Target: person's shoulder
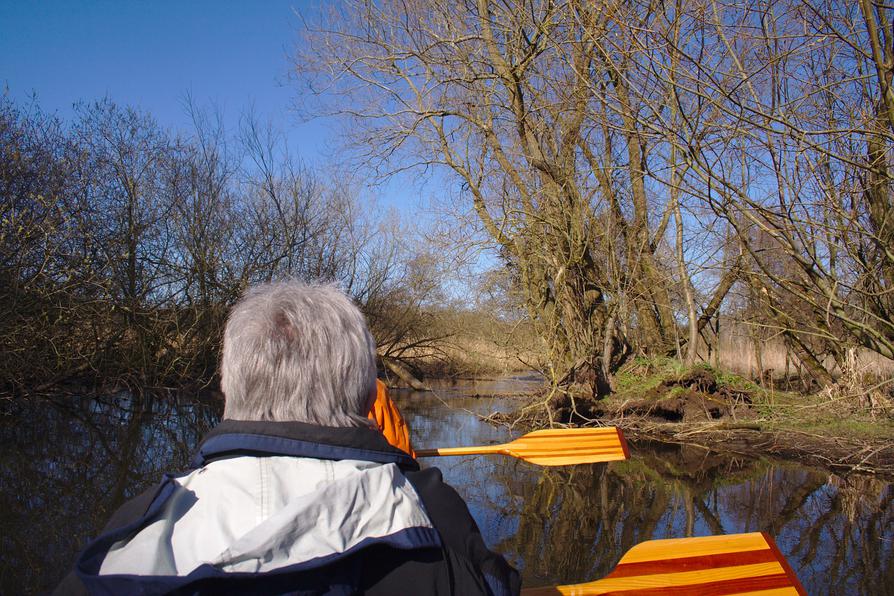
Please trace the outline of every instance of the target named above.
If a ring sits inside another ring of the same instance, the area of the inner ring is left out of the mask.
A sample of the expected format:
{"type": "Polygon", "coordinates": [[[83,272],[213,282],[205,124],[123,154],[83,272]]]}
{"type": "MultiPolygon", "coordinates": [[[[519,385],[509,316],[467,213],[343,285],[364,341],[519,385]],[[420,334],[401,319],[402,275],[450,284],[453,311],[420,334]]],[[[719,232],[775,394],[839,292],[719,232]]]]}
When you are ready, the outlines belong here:
{"type": "Polygon", "coordinates": [[[407,472],[406,476],[420,497],[432,523],[439,533],[445,550],[454,567],[454,579],[466,593],[478,593],[473,587],[483,587],[478,582],[482,580],[487,587],[484,592],[496,595],[517,594],[520,589],[520,578],[516,570],[511,567],[501,555],[488,549],[478,527],[471,514],[466,503],[453,487],[444,482],[441,472],[438,468],[429,468],[415,472],[407,472]],[[471,575],[463,581],[459,569],[466,569],[471,575]]]}
{"type": "Polygon", "coordinates": [[[465,502],[452,486],[444,482],[441,471],[437,468],[428,468],[423,470],[406,472],[406,476],[422,500],[427,512],[433,523],[441,533],[443,538],[450,542],[449,537],[458,532],[465,532],[471,530],[478,531],[472,519],[465,502]]]}

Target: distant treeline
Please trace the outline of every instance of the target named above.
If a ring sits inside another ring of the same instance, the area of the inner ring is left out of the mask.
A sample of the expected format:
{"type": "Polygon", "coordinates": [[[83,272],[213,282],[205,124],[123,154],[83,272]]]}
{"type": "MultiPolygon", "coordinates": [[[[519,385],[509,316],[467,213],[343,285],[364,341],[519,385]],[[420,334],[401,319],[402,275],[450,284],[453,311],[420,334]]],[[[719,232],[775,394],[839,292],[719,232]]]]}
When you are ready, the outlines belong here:
{"type": "Polygon", "coordinates": [[[0,381],[4,393],[45,389],[75,379],[109,386],[208,383],[214,378],[222,328],[229,305],[251,284],[290,276],[337,281],[364,307],[384,353],[399,356],[411,343],[416,350],[427,345],[417,332],[428,323],[420,307],[434,286],[425,282],[432,263],[409,248],[397,225],[362,205],[347,176],[324,175],[291,159],[276,131],[245,118],[237,134],[228,137],[216,116],[192,108],[193,129],[186,134],[166,132],[149,114],[105,100],[78,106],[72,123],[43,113],[36,104],[19,105],[0,97],[0,381]]]}

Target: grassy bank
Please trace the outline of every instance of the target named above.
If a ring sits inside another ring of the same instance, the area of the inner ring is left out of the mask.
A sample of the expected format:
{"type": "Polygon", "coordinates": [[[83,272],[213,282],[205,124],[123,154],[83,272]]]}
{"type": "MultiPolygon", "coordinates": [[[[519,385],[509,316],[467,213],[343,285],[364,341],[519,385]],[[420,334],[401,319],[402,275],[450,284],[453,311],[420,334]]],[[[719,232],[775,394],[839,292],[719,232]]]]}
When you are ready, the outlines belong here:
{"type": "Polygon", "coordinates": [[[723,450],[748,456],[765,454],[844,471],[857,471],[894,477],[894,400],[889,392],[891,384],[853,385],[843,378],[836,385],[810,393],[777,390],[757,384],[739,374],[702,364],[688,367],[673,359],[637,359],[624,368],[614,379],[615,393],[598,402],[559,392],[550,392],[516,413],[516,421],[530,427],[542,427],[552,424],[612,424],[623,428],[631,439],[643,438],[723,450]]]}
{"type": "MultiPolygon", "coordinates": [[[[768,430],[795,429],[810,432],[823,432],[837,436],[890,437],[894,427],[894,402],[890,385],[873,378],[868,387],[843,377],[833,386],[809,393],[786,391],[760,385],[736,373],[702,364],[688,368],[674,359],[639,359],[616,376],[616,392],[606,403],[611,407],[622,408],[622,404],[645,399],[657,403],[673,400],[702,400],[721,409],[719,419],[729,422],[748,421],[768,430]]],[[[699,421],[695,412],[691,411],[689,416],[699,421]]]]}

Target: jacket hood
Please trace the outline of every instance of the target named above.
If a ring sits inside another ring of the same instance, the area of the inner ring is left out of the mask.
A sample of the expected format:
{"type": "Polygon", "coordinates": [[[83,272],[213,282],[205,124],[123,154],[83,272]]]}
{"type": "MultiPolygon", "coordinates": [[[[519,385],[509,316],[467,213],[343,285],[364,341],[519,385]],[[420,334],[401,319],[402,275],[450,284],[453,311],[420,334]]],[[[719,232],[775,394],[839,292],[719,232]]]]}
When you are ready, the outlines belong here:
{"type": "Polygon", "coordinates": [[[145,592],[169,591],[203,578],[295,572],[319,568],[377,543],[404,550],[440,546],[440,539],[415,490],[400,469],[419,467],[406,454],[393,448],[374,431],[366,429],[331,429],[296,423],[252,423],[225,421],[203,441],[194,459],[196,467],[185,474],[166,477],[145,514],[136,522],[105,534],[89,545],[77,563],[78,575],[90,589],[102,592],[138,591],[145,592]]]}

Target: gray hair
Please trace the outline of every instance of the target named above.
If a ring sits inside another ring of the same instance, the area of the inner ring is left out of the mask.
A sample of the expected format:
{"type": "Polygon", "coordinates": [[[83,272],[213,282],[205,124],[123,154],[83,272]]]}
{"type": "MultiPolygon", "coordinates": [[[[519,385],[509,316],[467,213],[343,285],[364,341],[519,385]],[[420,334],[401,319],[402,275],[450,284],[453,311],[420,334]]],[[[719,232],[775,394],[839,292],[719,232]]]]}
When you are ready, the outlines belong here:
{"type": "Polygon", "coordinates": [[[225,398],[224,418],[241,420],[299,421],[328,426],[353,427],[368,425],[367,412],[376,385],[375,345],[363,315],[347,296],[334,286],[288,281],[262,285],[249,290],[231,311],[225,328],[221,369],[221,385],[225,398]]]}

